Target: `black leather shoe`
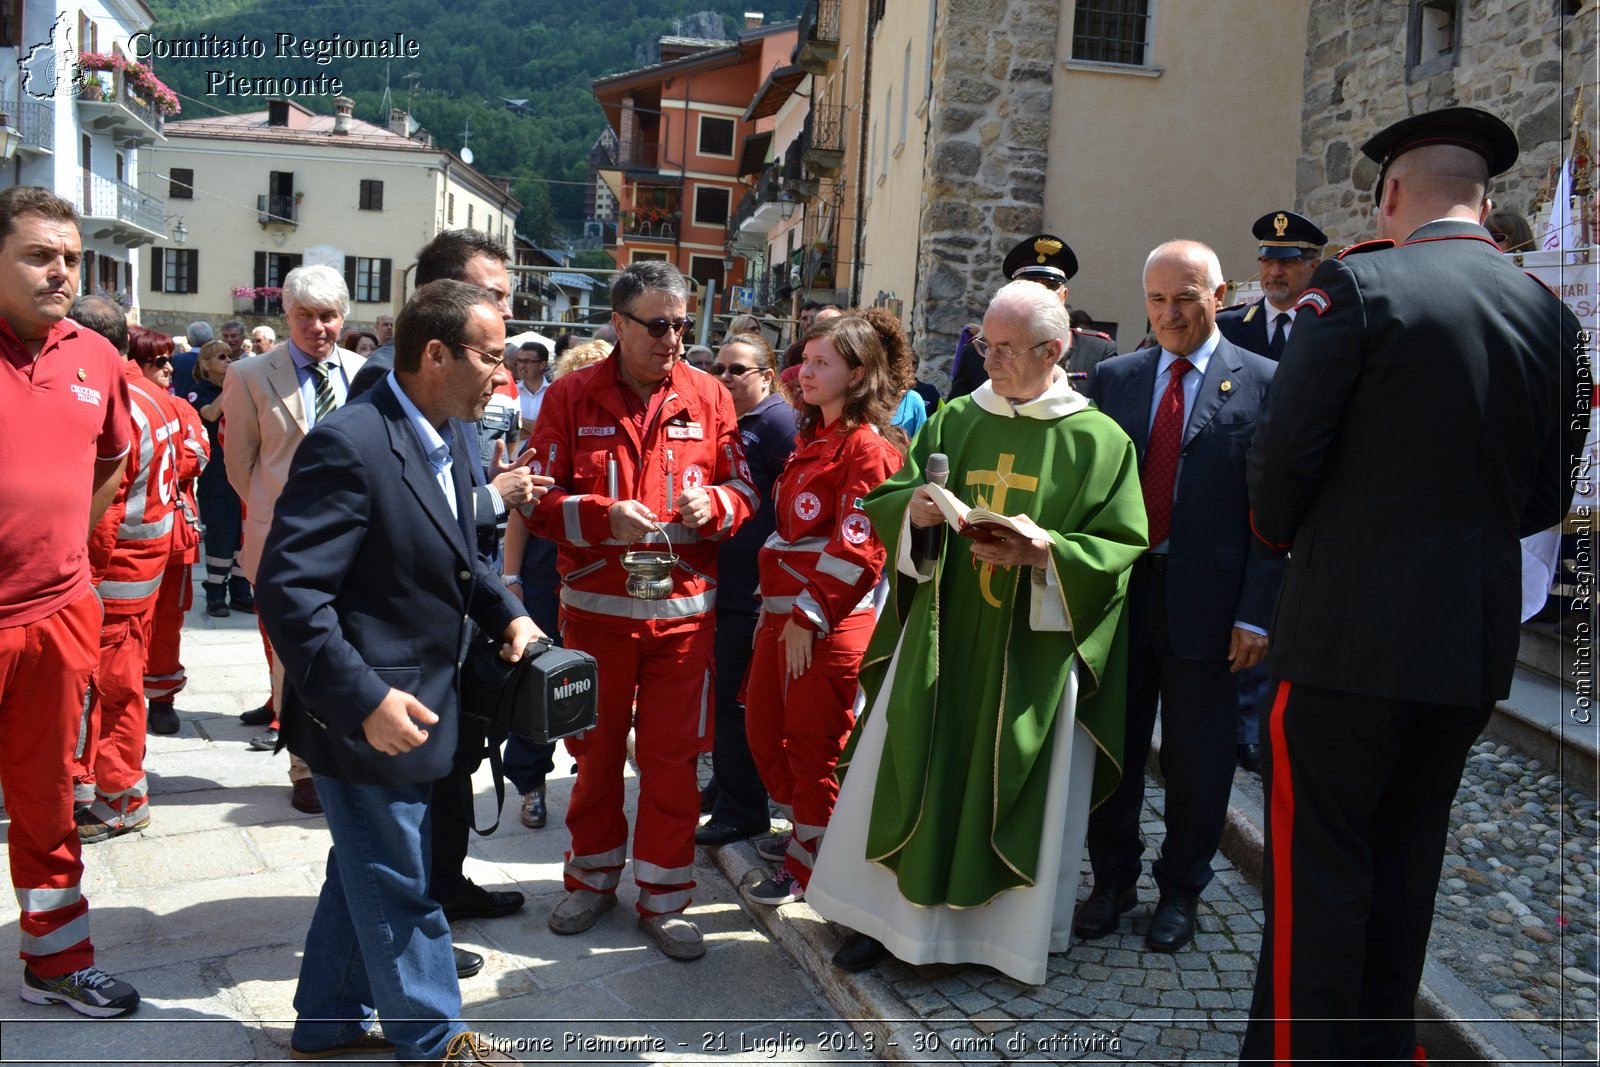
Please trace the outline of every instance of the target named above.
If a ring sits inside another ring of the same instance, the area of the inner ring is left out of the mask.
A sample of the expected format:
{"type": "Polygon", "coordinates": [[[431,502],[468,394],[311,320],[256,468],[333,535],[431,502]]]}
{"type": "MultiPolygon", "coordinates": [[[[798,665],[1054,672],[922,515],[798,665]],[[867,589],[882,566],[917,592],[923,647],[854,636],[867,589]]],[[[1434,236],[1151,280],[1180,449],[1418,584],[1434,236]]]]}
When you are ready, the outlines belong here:
{"type": "Polygon", "coordinates": [[[875,966],[887,955],[887,951],[880,941],[862,933],[853,932],[832,957],[832,963],[842,970],[853,973],[867,970],[875,966]]]}
{"type": "Polygon", "coordinates": [[[1197,898],[1188,896],[1174,895],[1159,900],[1146,936],[1147,946],[1153,950],[1170,953],[1177,952],[1191,941],[1194,935],[1197,898]]]}
{"type": "Polygon", "coordinates": [[[148,729],[155,734],[170,735],[178,733],[181,727],[180,720],[171,701],[163,701],[151,700],[148,706],[148,729]]]}
{"type": "Polygon", "coordinates": [[[1117,932],[1122,914],[1134,908],[1138,902],[1136,890],[1132,887],[1119,890],[1109,890],[1097,885],[1091,894],[1079,908],[1074,919],[1073,931],[1082,940],[1093,940],[1117,932]]]}
{"type": "Polygon", "coordinates": [[[465,919],[486,919],[506,916],[523,907],[526,897],[519,891],[488,891],[477,885],[469,879],[465,881],[463,889],[454,897],[442,906],[447,920],[452,922],[465,919]]]}
{"type": "Polygon", "coordinates": [[[270,724],[276,716],[270,698],[262,706],[245,711],[239,715],[240,722],[249,726],[264,726],[270,724]]]}
{"type": "Polygon", "coordinates": [[[721,847],[768,831],[769,826],[765,825],[752,829],[743,829],[724,823],[713,820],[696,829],[695,838],[696,844],[714,847],[721,847]]]}
{"type": "Polygon", "coordinates": [[[453,949],[456,972],[459,979],[469,978],[480,972],[486,962],[482,955],[455,946],[453,949]]]}
{"type": "Polygon", "coordinates": [[[1237,761],[1239,767],[1251,773],[1259,776],[1262,772],[1262,762],[1260,746],[1256,744],[1240,744],[1237,748],[1237,761]]]}

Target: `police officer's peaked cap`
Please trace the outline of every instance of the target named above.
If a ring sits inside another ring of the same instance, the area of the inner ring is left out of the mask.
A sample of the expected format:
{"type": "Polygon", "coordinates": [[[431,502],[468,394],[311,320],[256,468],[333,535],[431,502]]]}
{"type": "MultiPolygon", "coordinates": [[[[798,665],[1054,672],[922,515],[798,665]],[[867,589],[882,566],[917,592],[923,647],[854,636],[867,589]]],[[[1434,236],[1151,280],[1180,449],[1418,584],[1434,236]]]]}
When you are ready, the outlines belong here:
{"type": "Polygon", "coordinates": [[[1515,163],[1520,149],[1515,134],[1502,120],[1483,110],[1467,107],[1456,107],[1437,110],[1403,119],[1386,128],[1362,145],[1362,152],[1380,166],[1376,195],[1380,198],[1386,172],[1393,161],[1408,151],[1430,145],[1448,144],[1466,148],[1482,156],[1486,162],[1489,178],[1503,173],[1515,163]]]}
{"type": "Polygon", "coordinates": [[[1269,258],[1292,258],[1304,256],[1319,258],[1322,250],[1328,241],[1327,235],[1309,219],[1291,211],[1279,210],[1264,215],[1253,224],[1252,231],[1259,242],[1259,256],[1269,258]]]}
{"type": "Polygon", "coordinates": [[[1054,279],[1061,282],[1071,279],[1078,270],[1077,259],[1071,248],[1061,238],[1048,234],[1038,234],[1024,240],[1015,246],[1003,260],[1002,271],[1009,280],[1037,280],[1054,279]]]}

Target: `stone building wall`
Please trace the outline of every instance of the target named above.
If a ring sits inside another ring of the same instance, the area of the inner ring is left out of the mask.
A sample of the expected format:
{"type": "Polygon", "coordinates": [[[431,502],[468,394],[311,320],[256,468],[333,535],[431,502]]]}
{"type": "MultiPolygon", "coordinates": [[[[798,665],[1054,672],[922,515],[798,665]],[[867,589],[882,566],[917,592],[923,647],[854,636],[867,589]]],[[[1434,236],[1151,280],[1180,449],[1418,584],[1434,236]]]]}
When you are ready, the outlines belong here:
{"type": "Polygon", "coordinates": [[[1566,158],[1576,88],[1584,86],[1585,124],[1594,138],[1600,100],[1596,98],[1597,21],[1600,0],[1462,0],[1456,63],[1429,76],[1408,80],[1407,45],[1413,5],[1405,0],[1313,0],[1309,17],[1301,158],[1296,173],[1298,209],[1319,223],[1335,245],[1346,245],[1375,236],[1371,214],[1377,167],[1360,153],[1360,144],[1383,127],[1408,115],[1446,106],[1474,106],[1498,115],[1516,131],[1521,150],[1518,164],[1495,181],[1490,194],[1497,203],[1529,216],[1536,230],[1540,220],[1529,211],[1551,163],[1561,164],[1566,158]]]}
{"type": "Polygon", "coordinates": [[[946,385],[959,331],[982,307],[982,297],[1005,281],[999,265],[1020,236],[1041,231],[1057,24],[1062,15],[1063,0],[942,0],[936,6],[936,26],[926,167],[921,188],[920,244],[916,292],[911,311],[912,340],[927,380],[946,385]]]}

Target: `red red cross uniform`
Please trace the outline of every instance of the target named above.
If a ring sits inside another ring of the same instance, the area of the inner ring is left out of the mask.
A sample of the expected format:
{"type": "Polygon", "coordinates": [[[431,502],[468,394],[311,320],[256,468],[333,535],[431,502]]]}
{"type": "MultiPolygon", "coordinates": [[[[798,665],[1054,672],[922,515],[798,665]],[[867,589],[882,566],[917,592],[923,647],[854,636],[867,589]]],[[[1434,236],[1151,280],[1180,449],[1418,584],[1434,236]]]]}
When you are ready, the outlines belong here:
{"type": "Polygon", "coordinates": [[[50,328],[36,358],[0,319],[0,528],[0,780],[9,819],[8,847],[11,875],[20,910],[21,956],[38,977],[55,977],[93,964],[86,900],[81,895],[81,845],[73,817],[71,763],[78,741],[90,676],[96,665],[101,612],[91,584],[86,546],[95,461],[115,461],[128,453],[131,432],[128,392],[119,356],[109,343],[67,319],[50,328]]]}
{"type": "Polygon", "coordinates": [[[763,608],[745,690],[747,737],[764,785],[795,827],[784,863],[803,889],[809,882],[813,861],[839,790],[832,772],[853,724],[858,667],[875,623],[874,594],[885,560],[885,549],[860,506],[861,498],[901,467],[902,456],[870,426],[847,430],[838,424],[800,443],[774,486],[776,529],[759,553],[759,573],[763,608]],[[790,622],[813,632],[811,668],[795,678],[787,670],[783,631],[790,622]]]}
{"type": "Polygon", "coordinates": [[[199,514],[195,498],[195,482],[209,460],[210,451],[206,431],[194,407],[181,397],[163,396],[178,420],[180,429],[174,446],[177,463],[177,495],[170,552],[157,599],[144,672],[144,695],[147,700],[171,701],[186,685],[186,674],[180,655],[182,621],[194,598],[190,572],[199,555],[200,533],[199,514]]]}
{"type": "Polygon", "coordinates": [[[100,639],[100,659],[79,774],[81,780],[94,782],[94,797],[86,815],[108,826],[135,825],[143,819],[148,788],[142,767],[146,736],[143,678],[151,624],[170,550],[177,479],[179,421],[168,396],[147,380],[136,362],[125,362],[135,439],[119,493],[91,534],[91,564],[102,570],[97,585],[105,613],[100,639]]]}
{"type": "Polygon", "coordinates": [[[532,533],[558,542],[563,643],[596,656],[600,673],[597,727],[566,743],[579,767],[566,818],[572,841],[565,868],[566,888],[614,893],[628,852],[623,778],[629,729],[633,729],[640,784],[632,852],[641,914],[667,914],[687,908],[693,887],[694,831],[698,818],[697,755],[711,749],[716,547],[753,513],[758,498],[741,473],[746,467],[731,397],[715,379],[678,363],[641,410],[637,399],[626,394],[613,357],[565,376],[548,388],[531,441],[536,472],[551,475],[555,483],[526,521],[532,533]],[[665,527],[679,558],[667,599],[645,600],[628,596],[620,556],[636,546],[613,539],[608,510],[620,499],[644,503],[665,527]],[[699,486],[709,493],[711,518],[696,530],[684,526],[673,504],[685,488],[699,486]]]}

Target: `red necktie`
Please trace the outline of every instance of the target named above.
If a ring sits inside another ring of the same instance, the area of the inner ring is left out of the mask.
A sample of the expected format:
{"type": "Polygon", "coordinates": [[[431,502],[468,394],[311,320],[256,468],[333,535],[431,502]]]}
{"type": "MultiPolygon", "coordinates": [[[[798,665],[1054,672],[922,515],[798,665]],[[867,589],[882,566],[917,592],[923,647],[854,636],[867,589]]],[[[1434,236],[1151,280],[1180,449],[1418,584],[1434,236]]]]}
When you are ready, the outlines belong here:
{"type": "Polygon", "coordinates": [[[1169,383],[1160,400],[1152,427],[1141,478],[1144,500],[1148,519],[1150,548],[1155,548],[1169,537],[1175,482],[1185,420],[1182,378],[1193,366],[1186,358],[1179,357],[1169,367],[1169,383]]]}

